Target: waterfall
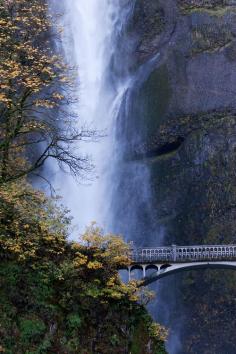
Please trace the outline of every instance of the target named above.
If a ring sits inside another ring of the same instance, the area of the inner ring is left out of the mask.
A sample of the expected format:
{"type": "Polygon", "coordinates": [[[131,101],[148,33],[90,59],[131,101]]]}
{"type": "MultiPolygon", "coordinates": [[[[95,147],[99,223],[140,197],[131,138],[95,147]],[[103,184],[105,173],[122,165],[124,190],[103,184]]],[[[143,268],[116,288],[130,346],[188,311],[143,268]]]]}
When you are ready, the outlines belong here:
{"type": "Polygon", "coordinates": [[[135,121],[136,112],[132,112],[133,102],[140,87],[153,69],[158,58],[158,54],[148,62],[140,66],[134,64],[135,34],[127,35],[127,25],[134,9],[135,0],[63,0],[63,31],[62,42],[66,60],[69,64],[78,67],[78,92],[79,102],[76,108],[79,115],[79,123],[101,131],[105,136],[99,142],[80,145],[80,151],[86,153],[91,157],[95,167],[94,178],[90,181],[83,181],[79,184],[71,177],[57,173],[56,183],[63,198],[63,202],[68,206],[81,232],[91,221],[95,221],[107,230],[119,233],[139,244],[150,243],[152,233],[149,229],[153,226],[150,222],[151,213],[148,174],[148,168],[142,163],[130,160],[129,155],[132,147],[141,142],[143,135],[135,121]],[[149,224],[148,237],[143,238],[144,229],[149,224]],[[146,218],[140,217],[140,213],[144,214],[146,218]]]}
{"type": "MultiPolygon", "coordinates": [[[[136,159],[133,153],[136,146],[141,145],[145,135],[145,127],[139,125],[138,117],[142,114],[142,105],[139,101],[139,92],[141,87],[155,67],[159,58],[158,53],[150,60],[141,65],[135,62],[135,56],[136,34],[128,31],[126,26],[129,24],[136,1],[132,0],[62,0],[64,14],[62,18],[64,30],[62,41],[66,61],[70,64],[78,67],[78,94],[79,100],[77,108],[79,115],[79,124],[85,124],[106,133],[104,137],[98,142],[80,146],[81,152],[89,153],[95,166],[95,176],[92,180],[77,184],[72,177],[57,173],[56,184],[63,198],[63,202],[69,207],[75,220],[79,225],[79,233],[92,221],[95,221],[106,230],[123,235],[125,239],[134,241],[136,246],[155,246],[162,243],[163,230],[159,230],[152,209],[152,199],[148,164],[142,158],[136,159]]],[[[156,309],[154,305],[151,311],[156,318],[156,309]]],[[[55,2],[55,9],[59,8],[55,0],[51,0],[55,2]]]]}
{"type": "MultiPolygon", "coordinates": [[[[63,198],[63,202],[70,209],[76,224],[79,224],[79,233],[83,232],[86,226],[95,221],[107,231],[120,234],[127,240],[132,240],[136,246],[148,246],[158,244],[157,236],[162,234],[157,229],[153,216],[148,165],[141,159],[134,158],[133,153],[136,147],[142,144],[145,133],[145,127],[141,126],[137,118],[142,114],[142,106],[139,101],[138,97],[140,89],[154,68],[159,58],[158,53],[148,61],[141,65],[135,62],[135,48],[137,37],[132,31],[132,16],[136,0],[62,0],[62,24],[64,29],[62,37],[62,45],[66,61],[70,65],[75,65],[78,69],[78,93],[79,101],[76,109],[79,116],[79,125],[83,124],[106,133],[99,142],[83,144],[79,146],[81,153],[89,153],[95,166],[94,178],[90,181],[83,181],[79,184],[71,177],[58,172],[55,182],[63,198]]],[[[55,1],[54,11],[58,9],[58,5],[55,1]]],[[[78,230],[72,236],[77,238],[78,230]]]]}
{"type": "MultiPolygon", "coordinates": [[[[63,0],[62,5],[62,23],[64,30],[62,36],[62,44],[67,64],[78,67],[78,95],[79,101],[76,108],[79,118],[78,124],[98,131],[103,136],[98,142],[79,144],[80,152],[89,156],[95,168],[91,180],[85,180],[78,183],[71,176],[66,176],[59,172],[56,174],[55,183],[66,205],[70,209],[75,220],[79,225],[79,232],[83,231],[86,225],[94,221],[106,228],[109,222],[110,215],[110,202],[112,186],[112,178],[114,178],[114,163],[117,151],[115,142],[116,128],[116,121],[121,104],[130,82],[125,58],[117,48],[123,29],[131,11],[133,1],[107,0],[63,0]]],[[[58,5],[55,1],[53,10],[58,9],[58,5]]]]}

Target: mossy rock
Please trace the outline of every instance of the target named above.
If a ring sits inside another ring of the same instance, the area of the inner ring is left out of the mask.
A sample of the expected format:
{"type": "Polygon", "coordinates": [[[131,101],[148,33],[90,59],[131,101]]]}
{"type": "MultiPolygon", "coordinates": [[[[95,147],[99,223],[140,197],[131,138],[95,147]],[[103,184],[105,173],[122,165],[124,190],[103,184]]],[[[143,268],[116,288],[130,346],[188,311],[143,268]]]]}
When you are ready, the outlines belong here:
{"type": "Polygon", "coordinates": [[[236,12],[236,4],[232,3],[232,1],[228,0],[178,0],[178,4],[183,14],[187,14],[186,15],[197,12],[207,13],[211,16],[215,16],[220,17],[224,16],[228,11],[232,12],[236,12]]]}
{"type": "Polygon", "coordinates": [[[228,2],[227,0],[178,0],[178,2],[179,6],[185,9],[197,9],[201,8],[210,9],[214,9],[217,7],[222,7],[227,6],[228,2]]]}
{"type": "Polygon", "coordinates": [[[205,52],[213,52],[221,49],[225,47],[230,45],[234,38],[234,35],[231,30],[229,25],[223,24],[225,25],[207,24],[200,25],[192,27],[192,40],[193,44],[192,51],[192,55],[194,55],[205,52]]]}

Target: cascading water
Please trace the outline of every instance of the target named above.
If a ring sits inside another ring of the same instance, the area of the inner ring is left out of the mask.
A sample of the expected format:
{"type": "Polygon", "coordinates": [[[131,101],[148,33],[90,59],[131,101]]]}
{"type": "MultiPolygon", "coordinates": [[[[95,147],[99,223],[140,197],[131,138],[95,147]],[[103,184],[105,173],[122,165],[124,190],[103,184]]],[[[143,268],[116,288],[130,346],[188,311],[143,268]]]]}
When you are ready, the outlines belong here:
{"type": "MultiPolygon", "coordinates": [[[[77,66],[79,79],[78,88],[79,102],[77,108],[80,118],[80,123],[107,133],[99,142],[86,144],[81,146],[81,152],[87,153],[92,157],[95,168],[95,178],[91,182],[78,185],[72,178],[58,173],[56,182],[64,201],[71,211],[80,228],[80,233],[91,221],[95,221],[107,230],[121,234],[128,240],[133,240],[136,246],[145,245],[156,245],[162,243],[162,231],[158,229],[152,209],[152,200],[148,166],[142,158],[136,158],[133,153],[137,145],[142,144],[146,129],[138,124],[137,118],[142,112],[142,107],[137,100],[140,88],[154,68],[159,58],[158,54],[141,66],[132,61],[136,40],[135,34],[127,33],[127,26],[135,5],[135,0],[63,0],[64,13],[63,20],[64,33],[63,38],[63,45],[68,64],[77,66]]],[[[153,306],[152,313],[156,311],[153,306]]]]}
{"type": "Polygon", "coordinates": [[[114,138],[117,115],[124,95],[129,85],[129,75],[117,75],[114,71],[116,66],[121,73],[125,64],[124,60],[117,65],[116,44],[132,8],[132,1],[123,2],[121,9],[119,0],[67,0],[62,2],[64,14],[62,18],[64,30],[62,37],[62,41],[66,59],[69,65],[75,65],[78,69],[78,94],[79,102],[76,108],[79,116],[79,124],[98,131],[105,136],[97,142],[87,144],[81,144],[80,149],[81,153],[90,156],[95,168],[92,179],[83,181],[79,184],[71,177],[58,173],[55,183],[61,194],[65,203],[69,208],[79,226],[79,231],[83,231],[84,227],[92,221],[96,221],[99,225],[108,226],[109,212],[109,195],[111,188],[111,174],[115,157],[115,142],[114,138]]]}

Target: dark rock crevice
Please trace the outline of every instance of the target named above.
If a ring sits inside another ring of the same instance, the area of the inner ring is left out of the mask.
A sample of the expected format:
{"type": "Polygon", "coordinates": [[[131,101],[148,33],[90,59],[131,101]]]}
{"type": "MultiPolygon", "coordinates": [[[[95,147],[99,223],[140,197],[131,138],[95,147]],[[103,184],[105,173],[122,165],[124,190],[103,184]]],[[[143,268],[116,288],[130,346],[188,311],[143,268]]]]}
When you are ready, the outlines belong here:
{"type": "Polygon", "coordinates": [[[184,141],[185,140],[183,137],[179,137],[175,140],[164,144],[158,148],[148,151],[145,156],[147,158],[160,157],[158,156],[168,155],[168,154],[177,152],[184,141]]]}

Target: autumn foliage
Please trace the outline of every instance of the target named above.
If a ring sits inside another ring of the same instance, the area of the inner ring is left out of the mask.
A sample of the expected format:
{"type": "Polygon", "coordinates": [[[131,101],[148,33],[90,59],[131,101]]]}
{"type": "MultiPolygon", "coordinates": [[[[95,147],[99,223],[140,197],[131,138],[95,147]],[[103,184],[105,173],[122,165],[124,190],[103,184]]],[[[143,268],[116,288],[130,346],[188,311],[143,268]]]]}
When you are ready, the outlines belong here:
{"type": "Polygon", "coordinates": [[[54,47],[54,38],[60,38],[60,29],[49,15],[45,0],[16,0],[12,1],[0,0],[0,7],[0,143],[0,156],[1,162],[0,183],[13,180],[39,170],[47,159],[54,159],[65,169],[76,175],[82,175],[84,170],[89,171],[91,167],[86,156],[81,156],[77,150],[78,141],[96,137],[96,132],[83,127],[79,127],[79,118],[72,108],[77,99],[75,95],[75,68],[71,68],[63,62],[63,60],[54,47]]]}
{"type": "Polygon", "coordinates": [[[23,181],[17,184],[13,183],[4,185],[0,192],[0,294],[1,298],[0,309],[0,347],[2,352],[11,353],[103,353],[165,353],[163,344],[166,334],[165,330],[153,322],[140,302],[139,283],[132,281],[126,284],[121,281],[118,270],[130,264],[129,248],[119,236],[105,235],[95,224],[90,226],[82,237],[80,243],[67,241],[70,221],[65,210],[57,205],[57,201],[48,199],[40,192],[35,191],[23,181]],[[136,341],[140,342],[138,352],[135,345],[136,341]],[[138,339],[142,334],[142,342],[138,339]]]}

